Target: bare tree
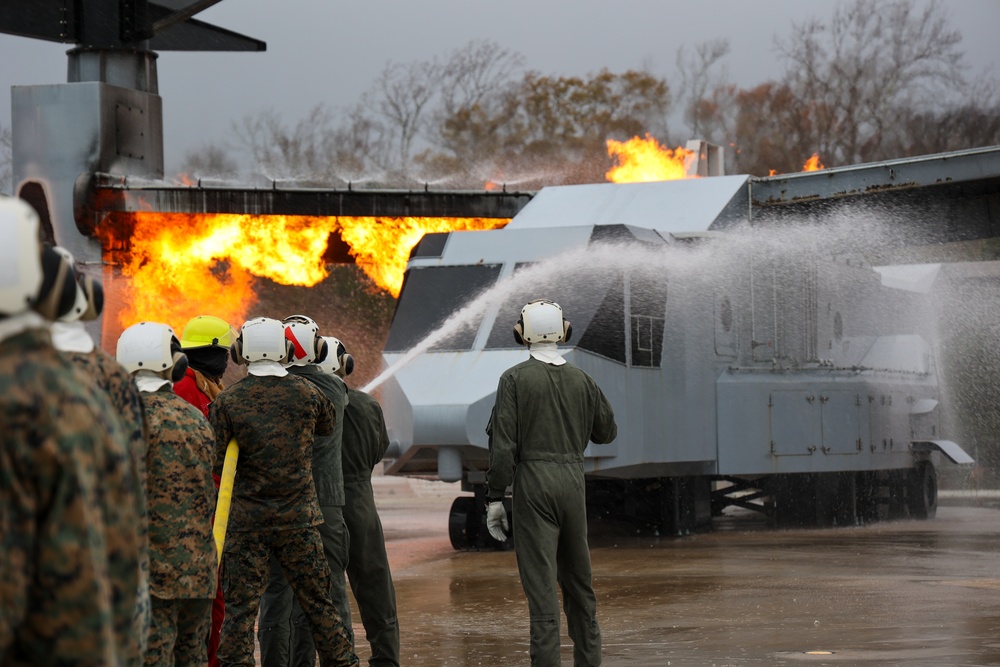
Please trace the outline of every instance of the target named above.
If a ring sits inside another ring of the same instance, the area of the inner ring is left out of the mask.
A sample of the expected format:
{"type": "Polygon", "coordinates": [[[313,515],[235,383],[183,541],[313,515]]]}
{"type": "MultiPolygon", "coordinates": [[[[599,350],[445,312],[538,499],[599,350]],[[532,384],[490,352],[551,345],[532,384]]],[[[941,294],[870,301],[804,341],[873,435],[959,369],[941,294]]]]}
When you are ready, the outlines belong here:
{"type": "Polygon", "coordinates": [[[483,103],[487,96],[495,96],[501,93],[503,89],[512,85],[523,71],[524,57],[520,54],[509,50],[492,41],[471,41],[463,47],[454,51],[444,64],[442,72],[440,113],[449,117],[462,108],[471,108],[483,103]]]}
{"type": "Polygon", "coordinates": [[[375,100],[376,108],[384,123],[392,143],[396,149],[396,166],[401,175],[408,172],[414,143],[423,128],[427,106],[437,95],[444,71],[437,59],[404,64],[391,62],[387,64],[376,83],[377,96],[375,100]]]}
{"type": "Polygon", "coordinates": [[[728,40],[721,38],[697,45],[692,55],[682,47],[678,49],[676,61],[680,77],[679,94],[682,104],[684,117],[693,138],[704,138],[718,143],[722,137],[710,135],[710,131],[719,129],[720,110],[704,103],[710,96],[710,91],[718,96],[727,86],[728,72],[719,62],[730,53],[730,45],[728,40]]]}
{"type": "Polygon", "coordinates": [[[222,144],[210,143],[203,145],[196,149],[187,151],[181,166],[181,172],[192,178],[232,178],[238,176],[240,170],[231,150],[222,144]]]}
{"type": "Polygon", "coordinates": [[[829,26],[815,20],[793,27],[793,36],[787,40],[776,40],[777,48],[789,64],[783,81],[793,93],[802,112],[811,116],[812,145],[832,164],[848,164],[881,158],[884,141],[896,130],[895,121],[901,111],[919,106],[934,110],[942,99],[952,99],[964,83],[960,33],[949,28],[942,9],[936,0],[919,9],[911,0],[855,0],[849,4],[837,6],[829,26]]]}

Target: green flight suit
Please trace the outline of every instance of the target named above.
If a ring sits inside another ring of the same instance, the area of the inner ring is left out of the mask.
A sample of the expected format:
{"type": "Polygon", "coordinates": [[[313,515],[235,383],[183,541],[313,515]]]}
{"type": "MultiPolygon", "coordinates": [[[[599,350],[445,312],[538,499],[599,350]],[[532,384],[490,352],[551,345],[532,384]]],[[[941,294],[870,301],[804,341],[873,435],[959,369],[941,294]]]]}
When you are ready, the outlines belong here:
{"type": "Polygon", "coordinates": [[[490,432],[490,467],[487,474],[488,498],[500,499],[508,486],[513,485],[513,532],[519,572],[530,612],[530,653],[532,666],[556,667],[560,665],[559,599],[556,585],[562,590],[569,635],[574,644],[574,666],[592,666],[601,664],[601,637],[596,615],[596,598],[593,590],[587,532],[586,501],[583,462],[588,440],[600,444],[610,442],[618,435],[613,410],[594,380],[572,364],[553,365],[531,358],[505,371],[499,381],[490,432]]]}
{"type": "Polygon", "coordinates": [[[386,552],[383,530],[376,507],[371,481],[372,470],[382,459],[389,445],[383,414],[379,403],[366,393],[351,389],[348,393],[348,404],[345,411],[342,458],[346,501],[344,515],[350,536],[350,556],[347,573],[371,650],[369,665],[373,667],[400,667],[400,642],[395,592],[386,552]]]}

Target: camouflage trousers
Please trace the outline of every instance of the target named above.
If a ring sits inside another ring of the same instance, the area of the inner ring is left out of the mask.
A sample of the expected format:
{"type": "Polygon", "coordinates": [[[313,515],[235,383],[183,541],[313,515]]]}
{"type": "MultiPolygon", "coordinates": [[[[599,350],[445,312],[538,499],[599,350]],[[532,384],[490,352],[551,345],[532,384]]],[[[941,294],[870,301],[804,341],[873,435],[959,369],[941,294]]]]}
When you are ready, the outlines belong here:
{"type": "Polygon", "coordinates": [[[335,667],[359,665],[351,640],[330,595],[331,575],[319,531],[314,527],[287,530],[235,532],[227,536],[222,563],[223,592],[226,603],[226,616],[222,627],[218,658],[223,667],[230,665],[254,667],[254,626],[261,597],[268,583],[270,556],[275,556],[308,620],[322,667],[335,667]]]}
{"type": "Polygon", "coordinates": [[[152,614],[144,665],[148,667],[171,667],[202,666],[207,664],[207,639],[211,624],[211,613],[212,599],[162,599],[155,596],[151,597],[152,607],[152,614]]]}
{"type": "MultiPolygon", "coordinates": [[[[290,587],[276,559],[272,556],[270,567],[270,582],[261,600],[258,634],[262,667],[314,667],[316,656],[316,651],[307,619],[301,607],[295,600],[290,587]]],[[[331,570],[332,582],[331,595],[353,644],[354,635],[351,625],[351,613],[345,574],[348,562],[350,539],[341,506],[320,507],[325,522],[317,526],[323,542],[326,558],[331,570]]]]}

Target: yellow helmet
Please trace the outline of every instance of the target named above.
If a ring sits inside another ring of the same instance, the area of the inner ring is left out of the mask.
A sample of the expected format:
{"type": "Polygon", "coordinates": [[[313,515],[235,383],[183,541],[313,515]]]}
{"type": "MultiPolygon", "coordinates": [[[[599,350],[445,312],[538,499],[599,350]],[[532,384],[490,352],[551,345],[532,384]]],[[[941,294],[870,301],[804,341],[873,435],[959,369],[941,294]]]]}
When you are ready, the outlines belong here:
{"type": "Polygon", "coordinates": [[[209,346],[230,347],[235,339],[234,332],[231,326],[220,318],[208,315],[200,315],[188,321],[183,330],[180,343],[182,348],[195,348],[209,346]]]}

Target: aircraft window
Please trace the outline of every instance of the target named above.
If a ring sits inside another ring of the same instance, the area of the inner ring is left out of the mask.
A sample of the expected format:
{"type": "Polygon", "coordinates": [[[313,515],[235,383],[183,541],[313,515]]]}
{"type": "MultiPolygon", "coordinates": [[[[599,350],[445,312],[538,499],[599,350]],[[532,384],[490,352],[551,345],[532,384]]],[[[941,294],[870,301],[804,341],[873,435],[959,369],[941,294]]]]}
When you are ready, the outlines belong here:
{"type": "Polygon", "coordinates": [[[665,320],[666,288],[666,279],[651,276],[634,275],[630,279],[630,305],[632,366],[641,367],[660,367],[665,320]]]}
{"type": "MultiPolygon", "coordinates": [[[[620,276],[609,272],[600,274],[590,271],[585,275],[561,275],[555,280],[548,278],[548,284],[527,283],[514,289],[501,306],[486,345],[487,349],[514,348],[518,346],[513,337],[512,328],[519,318],[521,308],[532,299],[547,298],[560,304],[566,318],[572,323],[573,335],[567,346],[578,346],[624,363],[624,319],[622,299],[622,280],[620,276]]],[[[515,266],[514,279],[516,281],[519,272],[532,265],[526,263],[515,266]]]]}
{"type": "MultiPolygon", "coordinates": [[[[449,266],[441,267],[415,267],[407,270],[385,346],[385,351],[405,351],[414,346],[439,327],[452,315],[482,291],[494,285],[503,265],[492,265],[449,266]]],[[[471,348],[482,321],[483,313],[479,313],[467,321],[453,334],[430,349],[436,350],[467,350],[471,348]]]]}

